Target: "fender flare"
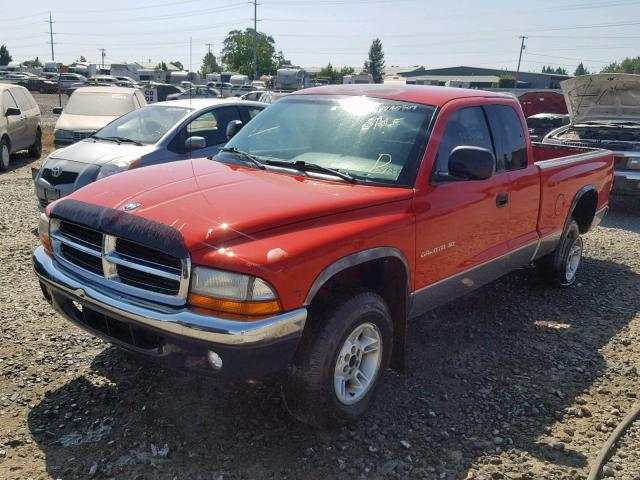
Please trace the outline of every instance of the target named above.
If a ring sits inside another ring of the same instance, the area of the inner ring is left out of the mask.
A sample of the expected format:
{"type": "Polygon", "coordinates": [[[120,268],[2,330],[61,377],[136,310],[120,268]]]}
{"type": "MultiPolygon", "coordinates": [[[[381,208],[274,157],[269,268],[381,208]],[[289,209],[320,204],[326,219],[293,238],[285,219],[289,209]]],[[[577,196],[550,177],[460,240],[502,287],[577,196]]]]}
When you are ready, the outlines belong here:
{"type": "MultiPolygon", "coordinates": [[[[587,184],[579,189],[576,193],[573,200],[569,210],[566,218],[564,227],[563,232],[565,232],[574,211],[578,203],[584,195],[591,191],[595,193],[597,199],[599,195],[595,185],[591,184],[587,184]]],[[[596,203],[596,211],[597,209],[597,201],[596,203]]]]}
{"type": "Polygon", "coordinates": [[[387,258],[394,258],[400,260],[404,265],[407,278],[407,292],[411,292],[411,273],[408,262],[403,252],[397,248],[393,247],[375,247],[369,249],[354,253],[341,258],[324,268],[318,275],[311,286],[307,294],[304,302],[304,306],[309,306],[322,287],[327,282],[338,273],[351,267],[372,261],[387,258]]]}

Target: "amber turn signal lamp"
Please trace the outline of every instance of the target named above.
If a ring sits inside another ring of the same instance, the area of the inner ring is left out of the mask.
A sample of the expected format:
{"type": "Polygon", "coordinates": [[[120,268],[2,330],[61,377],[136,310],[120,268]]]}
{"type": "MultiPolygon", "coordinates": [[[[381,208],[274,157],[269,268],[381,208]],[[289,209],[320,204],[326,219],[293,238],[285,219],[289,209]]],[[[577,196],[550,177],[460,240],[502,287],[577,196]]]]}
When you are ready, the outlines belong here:
{"type": "MultiPolygon", "coordinates": [[[[278,314],[281,310],[280,303],[276,300],[254,301],[240,301],[224,299],[219,299],[203,295],[191,293],[188,298],[188,302],[191,306],[209,310],[214,314],[218,312],[222,314],[230,314],[234,316],[238,315],[245,317],[262,317],[273,314],[278,314]]],[[[251,320],[251,318],[246,319],[251,320]]]]}

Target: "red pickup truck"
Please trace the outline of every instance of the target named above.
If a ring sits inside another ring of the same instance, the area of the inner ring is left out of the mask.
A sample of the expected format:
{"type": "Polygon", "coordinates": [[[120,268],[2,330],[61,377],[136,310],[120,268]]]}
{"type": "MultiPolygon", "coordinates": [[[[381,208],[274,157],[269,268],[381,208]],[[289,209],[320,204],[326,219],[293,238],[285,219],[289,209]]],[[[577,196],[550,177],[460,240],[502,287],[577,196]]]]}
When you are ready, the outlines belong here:
{"type": "Polygon", "coordinates": [[[521,108],[513,97],[483,91],[416,86],[347,85],[312,88],[283,98],[242,127],[237,121],[226,128],[231,142],[216,156],[133,170],[94,183],[49,206],[40,219],[41,246],[33,253],[34,266],[45,297],[65,318],[116,345],[175,367],[250,378],[286,370],[283,390],[287,407],[296,418],[319,427],[352,421],[367,409],[387,367],[402,368],[409,320],[522,266],[536,263],[551,283],[564,287],[573,284],[582,258],[582,235],[597,225],[606,213],[613,177],[613,159],[609,151],[530,144],[521,108]]]}

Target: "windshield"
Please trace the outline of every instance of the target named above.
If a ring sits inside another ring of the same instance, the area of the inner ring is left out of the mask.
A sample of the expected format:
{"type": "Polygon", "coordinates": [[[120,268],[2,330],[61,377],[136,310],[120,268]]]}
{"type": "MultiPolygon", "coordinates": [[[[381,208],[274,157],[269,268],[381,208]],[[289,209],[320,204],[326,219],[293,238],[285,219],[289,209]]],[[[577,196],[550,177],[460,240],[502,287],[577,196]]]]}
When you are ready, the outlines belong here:
{"type": "Polygon", "coordinates": [[[412,186],[420,159],[426,145],[427,129],[435,110],[432,106],[358,96],[295,95],[284,98],[258,115],[228,143],[226,147],[234,147],[264,159],[311,163],[348,173],[357,179],[402,186],[412,186]]]}
{"type": "Polygon", "coordinates": [[[145,144],[154,144],[162,138],[172,127],[189,114],[190,109],[181,107],[157,106],[148,106],[131,112],[115,120],[97,132],[94,136],[98,138],[115,137],[127,138],[145,144]]]}
{"type": "Polygon", "coordinates": [[[99,92],[86,92],[76,92],[72,94],[64,110],[66,114],[93,116],[120,116],[133,110],[134,106],[133,96],[128,94],[99,92]]]}

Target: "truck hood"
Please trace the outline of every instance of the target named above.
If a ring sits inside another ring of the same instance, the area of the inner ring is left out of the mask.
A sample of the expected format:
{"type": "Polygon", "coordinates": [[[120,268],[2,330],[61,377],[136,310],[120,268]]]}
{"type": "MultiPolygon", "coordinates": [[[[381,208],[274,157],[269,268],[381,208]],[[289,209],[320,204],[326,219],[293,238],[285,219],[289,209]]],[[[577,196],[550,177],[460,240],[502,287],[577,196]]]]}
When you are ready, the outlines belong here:
{"type": "Polygon", "coordinates": [[[119,117],[117,116],[99,116],[77,115],[67,113],[63,112],[56,122],[55,129],[71,131],[96,131],[102,128],[109,123],[119,117]]]}
{"type": "Polygon", "coordinates": [[[55,151],[50,157],[51,160],[65,160],[83,163],[101,165],[117,160],[125,160],[132,161],[153,151],[156,147],[152,145],[139,146],[134,144],[125,143],[119,144],[114,142],[86,139],[69,146],[55,151]]]}
{"type": "Polygon", "coordinates": [[[410,198],[413,194],[413,189],[369,186],[327,181],[236,166],[206,159],[195,159],[175,162],[128,171],[96,182],[75,192],[69,198],[117,210],[126,210],[134,204],[140,204],[128,213],[171,226],[179,230],[190,250],[219,245],[224,242],[290,224],[323,216],[410,198]]]}
{"type": "Polygon", "coordinates": [[[640,75],[628,74],[597,74],[580,76],[561,82],[561,86],[570,115],[572,124],[581,123],[588,121],[640,121],[640,75]]]}

